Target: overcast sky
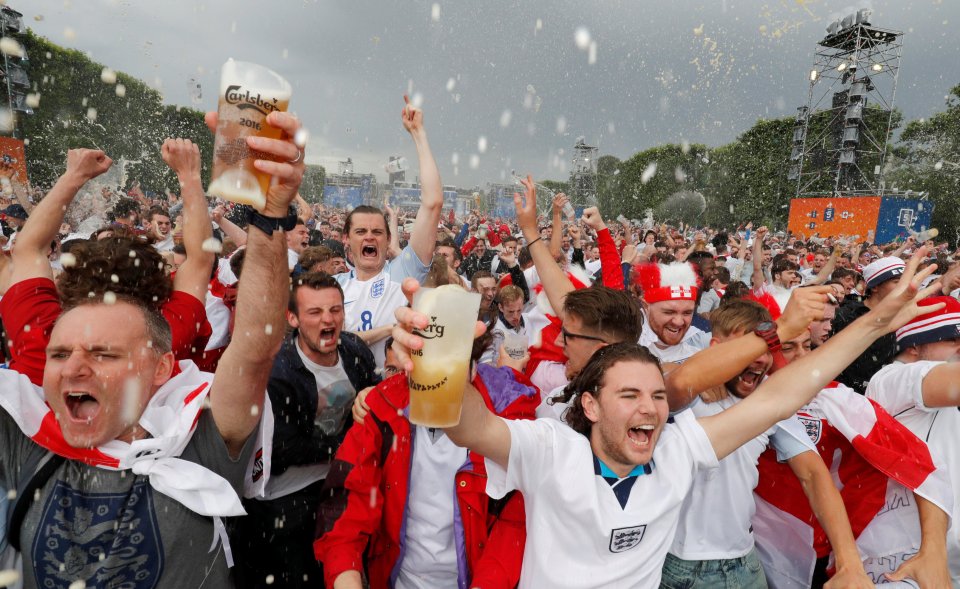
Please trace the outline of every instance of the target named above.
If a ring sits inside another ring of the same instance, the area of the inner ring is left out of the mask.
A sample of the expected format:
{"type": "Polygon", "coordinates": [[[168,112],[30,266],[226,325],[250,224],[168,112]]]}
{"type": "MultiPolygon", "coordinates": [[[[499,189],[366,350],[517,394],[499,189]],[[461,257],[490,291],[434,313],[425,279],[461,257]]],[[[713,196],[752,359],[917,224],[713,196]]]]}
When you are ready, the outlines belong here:
{"type": "Polygon", "coordinates": [[[960,82],[960,3],[955,0],[875,0],[871,2],[808,0],[515,0],[447,1],[393,0],[160,0],[8,0],[34,31],[61,45],[88,52],[95,61],[140,78],[163,92],[166,102],[215,109],[220,67],[228,57],[262,63],[284,75],[295,87],[291,105],[311,132],[307,160],[336,173],[338,161],[352,156],[356,172],[374,172],[385,181],[383,166],[390,155],[404,155],[415,169],[415,151],[399,120],[404,92],[422,101],[428,134],[445,183],[468,187],[508,178],[512,169],[542,178],[566,179],[574,141],[581,135],[603,153],[625,158],[644,148],[684,140],[718,146],[732,140],[760,117],[785,117],[805,102],[814,49],[831,20],[865,6],[874,9],[873,25],[906,32],[896,102],[909,121],[941,110],[949,89],[960,82]]]}

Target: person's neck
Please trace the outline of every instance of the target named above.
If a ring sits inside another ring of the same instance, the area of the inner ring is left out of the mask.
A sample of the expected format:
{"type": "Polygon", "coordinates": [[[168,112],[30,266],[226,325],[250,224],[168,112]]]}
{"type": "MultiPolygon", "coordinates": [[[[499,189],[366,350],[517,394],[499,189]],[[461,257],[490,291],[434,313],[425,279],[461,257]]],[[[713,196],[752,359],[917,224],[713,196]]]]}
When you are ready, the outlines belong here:
{"type": "Polygon", "coordinates": [[[354,271],[357,279],[361,281],[365,281],[373,278],[380,274],[383,270],[383,266],[376,269],[364,269],[358,266],[354,268],[354,271]]]}

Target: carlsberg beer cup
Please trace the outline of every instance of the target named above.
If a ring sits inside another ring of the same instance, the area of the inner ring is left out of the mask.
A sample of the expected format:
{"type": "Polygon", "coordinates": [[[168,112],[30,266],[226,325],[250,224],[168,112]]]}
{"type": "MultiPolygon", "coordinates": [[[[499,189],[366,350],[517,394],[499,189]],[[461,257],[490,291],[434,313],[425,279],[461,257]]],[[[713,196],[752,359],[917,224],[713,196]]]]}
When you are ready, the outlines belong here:
{"type": "Polygon", "coordinates": [[[414,368],[408,378],[410,393],[410,410],[409,419],[413,423],[430,427],[449,427],[459,424],[463,392],[469,378],[474,328],[481,300],[481,294],[467,292],[461,286],[445,285],[437,288],[422,288],[414,294],[413,309],[428,316],[431,321],[427,327],[415,331],[424,341],[423,349],[411,351],[414,368]]]}
{"type": "Polygon", "coordinates": [[[289,83],[273,71],[255,64],[228,60],[222,68],[212,179],[208,193],[241,204],[248,204],[258,209],[263,209],[272,177],[255,169],[253,164],[256,159],[275,159],[247,147],[246,137],[253,135],[275,139],[280,138],[282,131],[265,123],[267,115],[275,111],[287,112],[292,91],[289,83]]]}

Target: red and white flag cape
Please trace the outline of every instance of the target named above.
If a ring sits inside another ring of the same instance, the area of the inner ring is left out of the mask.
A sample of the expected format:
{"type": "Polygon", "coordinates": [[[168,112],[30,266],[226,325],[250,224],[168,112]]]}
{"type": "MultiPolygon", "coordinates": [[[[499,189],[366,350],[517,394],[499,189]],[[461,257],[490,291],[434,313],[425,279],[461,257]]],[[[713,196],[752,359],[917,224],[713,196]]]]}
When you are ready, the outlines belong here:
{"type": "MultiPolygon", "coordinates": [[[[949,479],[944,470],[936,465],[925,443],[892,417],[880,406],[843,385],[833,382],[799,412],[798,416],[834,477],[844,502],[861,557],[878,561],[891,557],[887,573],[896,569],[892,557],[916,551],[920,545],[920,528],[914,493],[937,505],[948,514],[952,513],[953,497],[949,479]]],[[[816,559],[830,554],[829,543],[797,479],[786,464],[779,463],[769,450],[759,459],[760,480],[755,492],[757,507],[753,522],[757,548],[770,587],[777,589],[809,588],[816,559]]]]}
{"type": "MultiPolygon", "coordinates": [[[[155,490],[172,498],[200,515],[215,517],[246,515],[240,499],[228,481],[218,474],[198,464],[179,458],[192,436],[210,390],[213,374],[202,372],[190,361],[180,361],[180,372],[155,392],[138,423],[152,436],[130,443],[114,440],[96,448],[75,448],[67,444],[53,412],[45,402],[42,388],[36,386],[25,376],[11,370],[0,370],[0,407],[12,417],[23,433],[39,445],[63,457],[110,470],[130,470],[136,474],[148,476],[150,484],[155,490]]],[[[259,434],[259,445],[250,462],[244,481],[244,496],[251,497],[262,495],[270,469],[273,427],[273,415],[266,395],[259,434]]]]}

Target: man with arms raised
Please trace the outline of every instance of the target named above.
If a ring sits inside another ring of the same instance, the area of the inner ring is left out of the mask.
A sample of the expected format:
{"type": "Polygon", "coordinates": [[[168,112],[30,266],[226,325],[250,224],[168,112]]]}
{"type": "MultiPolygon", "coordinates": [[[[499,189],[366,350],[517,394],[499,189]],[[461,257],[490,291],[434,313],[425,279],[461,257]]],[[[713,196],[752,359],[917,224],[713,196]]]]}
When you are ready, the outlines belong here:
{"type": "MultiPolygon", "coordinates": [[[[960,429],[960,411],[954,409],[960,405],[960,303],[950,296],[937,296],[920,302],[924,305],[943,302],[944,308],[920,316],[895,332],[897,352],[893,362],[880,369],[870,381],[866,389],[866,396],[879,404],[927,444],[934,457],[940,459],[948,468],[955,497],[960,489],[960,443],[957,439],[957,433],[960,429]]],[[[960,503],[954,503],[953,524],[947,536],[948,559],[954,586],[960,586],[960,527],[957,523],[960,516],[960,503]]]]}
{"type": "MultiPolygon", "coordinates": [[[[249,146],[280,161],[256,160],[256,168],[275,177],[264,210],[253,217],[243,280],[238,296],[235,337],[224,354],[215,377],[198,371],[188,360],[174,366],[169,328],[161,316],[132,299],[119,299],[102,292],[66,311],[52,329],[41,390],[16,372],[0,370],[0,486],[21,491],[15,510],[23,509],[12,538],[23,550],[24,587],[125,586],[140,588],[229,587],[230,553],[222,546],[210,551],[211,538],[226,538],[221,516],[243,515],[237,490],[263,473],[244,474],[255,462],[255,445],[270,367],[283,333],[283,303],[288,277],[284,262],[285,240],[282,224],[304,172],[303,158],[291,139],[250,138],[249,146]],[[33,475],[43,458],[55,467],[42,475],[33,475]]],[[[292,138],[300,126],[295,117],[275,111],[266,120],[292,138]]],[[[207,119],[215,126],[215,113],[207,119]]]]}
{"type": "Polygon", "coordinates": [[[423,282],[433,258],[437,226],[441,215],[442,202],[442,186],[439,173],[428,143],[421,110],[408,103],[402,111],[403,126],[412,135],[419,157],[421,188],[421,200],[410,241],[397,258],[387,263],[390,234],[384,213],[375,207],[359,206],[349,213],[344,223],[344,241],[350,252],[354,269],[336,276],[344,291],[346,316],[345,329],[357,333],[372,350],[379,366],[384,366],[384,339],[389,335],[394,321],[393,314],[394,308],[407,304],[399,287],[404,278],[411,277],[423,282]]]}
{"type": "MultiPolygon", "coordinates": [[[[677,526],[680,506],[699,471],[717,467],[717,462],[776,423],[781,417],[805,403],[873,339],[906,323],[919,312],[915,301],[927,292],[916,293],[928,270],[915,274],[916,259],[896,294],[818,351],[775,374],[747,399],[720,414],[699,419],[683,411],[668,425],[668,399],[658,362],[646,349],[630,342],[601,348],[565,391],[571,402],[566,425],[550,419],[511,423],[492,415],[474,389],[467,387],[460,424],[445,431],[454,442],[487,457],[488,493],[495,498],[516,488],[525,497],[527,533],[520,587],[655,586],[677,526]]],[[[393,331],[398,351],[421,348],[422,340],[410,331],[425,327],[430,319],[407,308],[397,309],[398,327],[393,331]]],[[[401,359],[407,369],[412,365],[408,355],[401,359]]],[[[531,185],[526,197],[536,196],[531,185]]]]}

